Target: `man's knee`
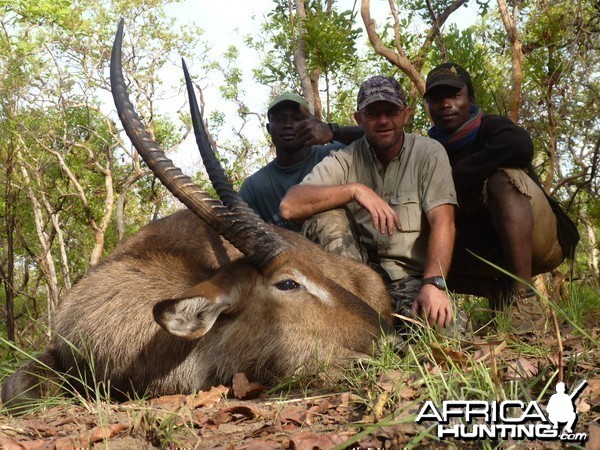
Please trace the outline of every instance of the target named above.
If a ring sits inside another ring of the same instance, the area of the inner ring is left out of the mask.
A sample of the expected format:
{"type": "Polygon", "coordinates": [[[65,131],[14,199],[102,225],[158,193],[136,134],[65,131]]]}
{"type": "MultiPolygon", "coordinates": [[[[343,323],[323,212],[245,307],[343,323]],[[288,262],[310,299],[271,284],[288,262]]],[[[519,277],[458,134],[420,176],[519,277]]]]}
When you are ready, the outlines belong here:
{"type": "Polygon", "coordinates": [[[491,175],[487,179],[485,184],[484,201],[488,206],[492,206],[497,203],[501,202],[510,205],[516,205],[515,202],[523,204],[528,203],[532,197],[529,192],[529,177],[522,171],[518,169],[498,169],[491,175]]]}
{"type": "Polygon", "coordinates": [[[344,209],[336,209],[324,212],[315,215],[305,221],[302,232],[307,238],[316,243],[329,252],[361,261],[364,261],[359,242],[354,229],[354,225],[344,209]]]}
{"type": "MultiPolygon", "coordinates": [[[[532,275],[542,273],[550,270],[557,266],[564,258],[558,239],[558,235],[556,217],[544,192],[525,172],[519,169],[499,169],[490,176],[486,183],[486,192],[488,207],[492,208],[501,201],[503,206],[513,211],[519,220],[524,220],[528,217],[527,228],[531,228],[532,275]]],[[[511,227],[514,231],[522,232],[511,227]]]]}
{"type": "Polygon", "coordinates": [[[504,194],[514,189],[510,182],[508,177],[505,172],[498,170],[488,177],[487,182],[487,190],[490,195],[497,195],[504,194]]]}

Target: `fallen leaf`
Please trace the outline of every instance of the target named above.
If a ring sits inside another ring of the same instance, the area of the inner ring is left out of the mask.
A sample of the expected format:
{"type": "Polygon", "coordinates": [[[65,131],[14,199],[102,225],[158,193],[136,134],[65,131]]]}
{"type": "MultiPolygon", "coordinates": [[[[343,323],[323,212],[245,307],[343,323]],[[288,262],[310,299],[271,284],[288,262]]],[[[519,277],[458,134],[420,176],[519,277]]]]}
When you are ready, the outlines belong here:
{"type": "Polygon", "coordinates": [[[30,443],[32,441],[22,443],[10,438],[7,439],[4,439],[0,440],[0,448],[4,449],[5,450],[19,450],[30,449],[34,447],[27,447],[22,444],[30,443]]]}
{"type": "Polygon", "coordinates": [[[206,412],[203,410],[193,410],[190,417],[190,421],[195,427],[200,428],[201,428],[207,424],[208,418],[206,412]]]}
{"type": "Polygon", "coordinates": [[[347,434],[318,434],[310,432],[304,432],[297,435],[292,438],[295,450],[312,450],[316,449],[323,450],[329,450],[347,441],[351,435],[347,434]]]}
{"type": "Polygon", "coordinates": [[[55,441],[55,450],[76,450],[89,447],[89,443],[79,437],[74,438],[64,437],[66,438],[61,438],[55,441]]]}
{"type": "Polygon", "coordinates": [[[291,423],[297,426],[301,426],[306,424],[310,426],[310,421],[306,410],[301,408],[287,408],[279,413],[279,419],[283,425],[291,423]]]}
{"type": "Polygon", "coordinates": [[[548,362],[549,363],[554,366],[557,367],[560,365],[560,356],[558,353],[555,353],[548,355],[546,358],[548,362]]]}
{"type": "Polygon", "coordinates": [[[378,382],[378,386],[389,393],[393,393],[397,385],[401,383],[406,376],[406,374],[404,371],[396,370],[392,370],[390,371],[386,371],[381,374],[378,382]]]}
{"type": "Polygon", "coordinates": [[[245,420],[250,420],[255,419],[259,414],[259,409],[253,406],[238,405],[238,406],[227,407],[221,409],[214,414],[211,420],[217,424],[221,424],[233,422],[239,422],[245,420]]]}
{"type": "Polygon", "coordinates": [[[61,418],[50,422],[49,425],[55,427],[62,427],[65,425],[77,423],[75,417],[63,417],[61,418]]]}
{"type": "Polygon", "coordinates": [[[504,350],[507,346],[507,342],[503,340],[501,341],[495,341],[483,344],[480,344],[481,348],[473,354],[473,362],[479,362],[484,361],[491,357],[492,355],[496,356],[504,350]]]}
{"type": "Polygon", "coordinates": [[[400,424],[402,425],[388,426],[384,426],[373,431],[372,435],[359,440],[360,448],[364,449],[403,448],[401,444],[409,440],[409,435],[413,435],[416,434],[416,428],[415,424],[400,424]]]}
{"type": "Polygon", "coordinates": [[[508,364],[507,369],[503,377],[504,380],[515,380],[528,379],[536,376],[538,372],[538,368],[533,362],[528,359],[524,358],[520,358],[515,362],[508,364]]]}
{"type": "Polygon", "coordinates": [[[384,415],[384,411],[386,403],[389,398],[389,394],[388,393],[384,391],[378,396],[372,411],[375,418],[375,419],[380,420],[384,415]]]}
{"type": "Polygon", "coordinates": [[[30,430],[31,431],[34,431],[36,435],[40,436],[43,435],[49,437],[53,437],[57,436],[60,432],[60,428],[55,427],[48,424],[40,420],[28,420],[23,422],[22,426],[27,428],[29,431],[23,430],[13,429],[20,434],[30,434],[30,430]]]}
{"type": "Polygon", "coordinates": [[[128,429],[128,426],[120,423],[117,423],[106,426],[99,426],[90,431],[90,442],[98,442],[103,440],[108,439],[125,430],[128,429]]]}
{"type": "Polygon", "coordinates": [[[427,361],[427,362],[423,363],[423,367],[429,374],[442,376],[443,375],[443,371],[441,365],[432,363],[427,361]]]}
{"type": "Polygon", "coordinates": [[[234,375],[232,383],[232,389],[235,396],[239,399],[250,399],[259,397],[261,393],[265,391],[265,387],[259,383],[255,382],[250,382],[247,377],[245,373],[241,372],[234,375]]]}
{"type": "Polygon", "coordinates": [[[172,395],[157,397],[150,400],[150,404],[154,406],[160,407],[170,411],[175,411],[181,407],[188,403],[189,397],[188,395],[172,395]]]}
{"type": "Polygon", "coordinates": [[[582,337],[578,336],[571,336],[571,337],[564,339],[563,340],[563,346],[566,350],[568,348],[577,353],[583,352],[585,349],[584,343],[584,339],[582,337]]]}
{"type": "Polygon", "coordinates": [[[460,367],[467,363],[469,359],[465,353],[458,351],[445,347],[441,347],[436,346],[431,349],[434,360],[439,364],[446,364],[450,360],[456,365],[460,367]]]}
{"type": "Polygon", "coordinates": [[[201,407],[206,407],[210,408],[223,400],[223,397],[227,395],[230,389],[226,387],[221,385],[219,386],[213,387],[208,391],[201,391],[195,395],[191,396],[191,400],[189,406],[193,409],[201,407]]]}
{"type": "Polygon", "coordinates": [[[309,413],[314,414],[324,414],[329,409],[332,407],[331,403],[329,399],[324,399],[324,400],[319,403],[319,404],[311,406],[308,410],[309,413]]]}
{"type": "Polygon", "coordinates": [[[401,387],[396,387],[395,391],[394,391],[397,396],[402,400],[410,400],[416,398],[419,392],[416,390],[407,386],[403,386],[401,387]]]}
{"type": "Polygon", "coordinates": [[[238,448],[238,450],[282,450],[286,448],[281,444],[271,440],[254,440],[254,441],[238,448]]]}
{"type": "Polygon", "coordinates": [[[577,410],[578,412],[583,414],[589,412],[591,409],[591,405],[586,402],[587,401],[582,400],[578,400],[576,403],[577,410]]]}
{"type": "Polygon", "coordinates": [[[340,402],[340,406],[346,407],[353,403],[355,398],[352,393],[344,393],[339,396],[340,402]]]}
{"type": "Polygon", "coordinates": [[[593,423],[591,423],[589,427],[588,439],[586,445],[586,450],[594,450],[600,448],[600,425],[593,423]]]}
{"type": "Polygon", "coordinates": [[[592,378],[587,380],[588,385],[583,392],[581,398],[592,407],[596,407],[596,406],[600,405],[600,378],[592,378]]]}
{"type": "Polygon", "coordinates": [[[227,444],[224,446],[213,447],[212,450],[235,450],[235,447],[232,445],[234,444],[227,444]]]}

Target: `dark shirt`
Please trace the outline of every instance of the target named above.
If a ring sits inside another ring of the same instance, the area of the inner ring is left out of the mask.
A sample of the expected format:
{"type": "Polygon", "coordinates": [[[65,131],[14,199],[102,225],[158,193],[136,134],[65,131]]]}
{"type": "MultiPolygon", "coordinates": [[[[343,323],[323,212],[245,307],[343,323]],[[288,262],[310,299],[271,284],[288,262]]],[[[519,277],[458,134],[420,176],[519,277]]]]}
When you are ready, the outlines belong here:
{"type": "Polygon", "coordinates": [[[307,174],[311,172],[314,166],[333,151],[346,146],[340,143],[333,143],[322,146],[313,146],[308,157],[299,163],[287,167],[280,166],[273,160],[246,179],[240,188],[240,195],[253,210],[267,222],[295,231],[300,233],[302,226],[301,222],[284,220],[279,217],[279,206],[284,196],[291,187],[301,182],[307,174]]]}
{"type": "Polygon", "coordinates": [[[514,124],[511,120],[504,116],[484,115],[477,136],[472,144],[448,152],[450,163],[453,169],[453,176],[458,196],[473,192],[481,192],[485,180],[500,167],[528,169],[532,161],[534,150],[532,139],[526,130],[514,124]]]}
{"type": "MultiPolygon", "coordinates": [[[[532,165],[534,150],[532,139],[526,130],[514,124],[511,120],[504,116],[484,115],[478,134],[473,143],[454,150],[448,151],[449,160],[453,169],[453,177],[460,206],[456,217],[458,230],[464,208],[468,210],[472,201],[481,194],[485,180],[499,168],[519,168],[524,170],[529,176],[543,191],[557,219],[558,237],[565,256],[572,259],[577,244],[580,238],[577,227],[562,209],[556,200],[545,191],[532,165]]],[[[471,225],[477,226],[472,219],[467,218],[471,225]]]]}

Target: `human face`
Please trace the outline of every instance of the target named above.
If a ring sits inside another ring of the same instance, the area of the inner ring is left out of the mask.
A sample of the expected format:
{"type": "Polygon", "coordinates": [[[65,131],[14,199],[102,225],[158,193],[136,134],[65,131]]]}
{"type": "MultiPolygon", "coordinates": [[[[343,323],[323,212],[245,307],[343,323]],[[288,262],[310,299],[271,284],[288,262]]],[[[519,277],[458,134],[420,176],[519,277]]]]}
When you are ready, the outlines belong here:
{"type": "Polygon", "coordinates": [[[427,96],[427,101],[430,117],[434,124],[448,134],[453,132],[465,123],[470,116],[470,109],[473,103],[469,97],[467,85],[460,89],[450,86],[436,86],[427,96]]]}
{"type": "Polygon", "coordinates": [[[295,128],[299,123],[305,119],[304,115],[300,111],[297,104],[289,102],[269,114],[269,122],[267,125],[267,130],[269,133],[278,153],[283,152],[292,153],[305,147],[297,139],[295,128]]]}
{"type": "Polygon", "coordinates": [[[411,110],[407,107],[401,107],[385,101],[377,101],[370,104],[362,110],[355,112],[355,119],[358,124],[363,130],[370,145],[377,151],[391,152],[389,153],[399,152],[403,144],[403,139],[404,133],[403,128],[407,121],[411,110]]]}

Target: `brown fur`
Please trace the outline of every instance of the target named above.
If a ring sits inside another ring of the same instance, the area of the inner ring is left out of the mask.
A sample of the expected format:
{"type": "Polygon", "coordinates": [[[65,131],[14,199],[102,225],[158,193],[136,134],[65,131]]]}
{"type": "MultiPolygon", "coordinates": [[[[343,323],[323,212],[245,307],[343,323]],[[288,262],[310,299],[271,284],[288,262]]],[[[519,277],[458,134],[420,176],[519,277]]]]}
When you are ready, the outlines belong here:
{"type": "MultiPolygon", "coordinates": [[[[272,229],[292,244],[292,248],[280,254],[259,271],[234,248],[189,211],[182,211],[148,225],[122,244],[108,257],[84,276],[62,301],[55,315],[54,329],[57,335],[44,357],[54,369],[81,377],[81,371],[99,381],[109,381],[112,391],[130,395],[187,393],[230,382],[236,372],[246,372],[250,378],[266,384],[290,375],[299,369],[315,370],[318,355],[325,360],[331,356],[336,362],[372,352],[377,338],[390,320],[391,302],[380,276],[364,265],[327,253],[301,236],[278,228],[272,229]],[[82,353],[73,352],[68,342],[82,353]],[[165,330],[181,334],[176,336],[165,330]]],[[[32,369],[31,364],[19,370],[4,383],[2,397],[7,406],[17,406],[28,387],[33,387],[35,378],[26,373],[32,369]]],[[[33,390],[26,397],[38,396],[33,390]]]]}

